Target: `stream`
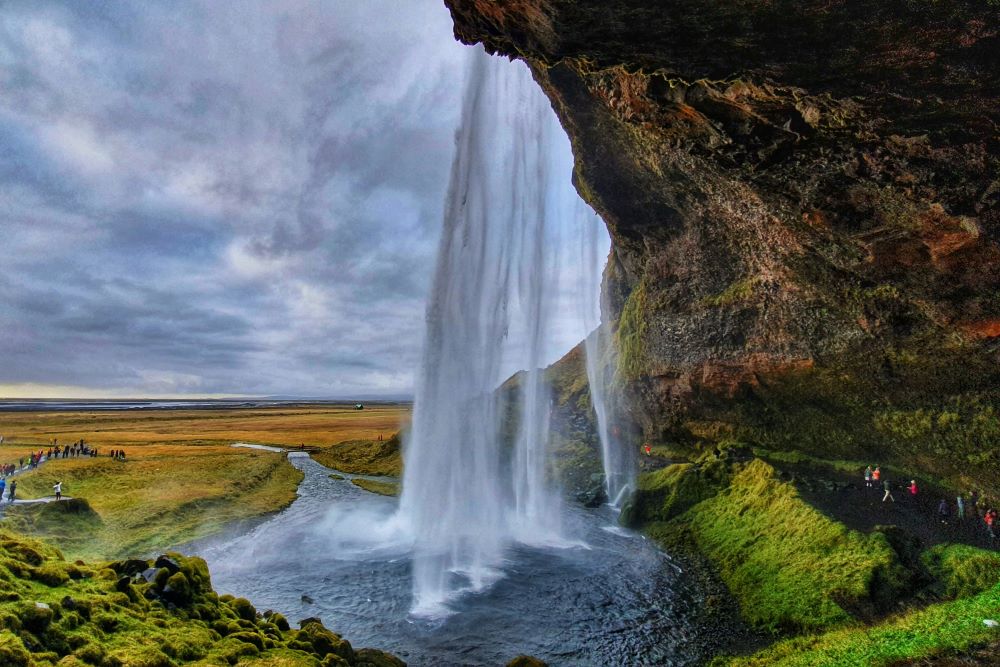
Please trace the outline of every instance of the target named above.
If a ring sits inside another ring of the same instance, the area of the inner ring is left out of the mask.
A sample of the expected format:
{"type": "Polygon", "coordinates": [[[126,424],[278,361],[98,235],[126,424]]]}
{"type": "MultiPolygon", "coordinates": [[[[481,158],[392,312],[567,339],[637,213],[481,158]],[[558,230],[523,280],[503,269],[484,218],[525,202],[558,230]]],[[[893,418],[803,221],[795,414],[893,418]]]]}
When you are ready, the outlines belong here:
{"type": "Polygon", "coordinates": [[[209,563],[216,591],[249,598],[259,610],[272,609],[285,615],[294,626],[300,618],[317,617],[357,647],[370,646],[395,653],[413,667],[436,665],[460,666],[503,665],[519,654],[533,655],[553,665],[685,665],[698,661],[698,630],[690,620],[701,600],[671,559],[638,534],[617,528],[611,509],[567,508],[564,524],[577,545],[563,548],[511,547],[496,582],[484,592],[463,594],[448,603],[452,614],[436,619],[411,617],[411,545],[392,524],[398,499],[379,496],[355,487],[347,474],[340,480],[330,478],[331,470],[294,451],[289,460],[305,474],[295,501],[283,511],[243,534],[203,544],[199,550],[209,563]]]}

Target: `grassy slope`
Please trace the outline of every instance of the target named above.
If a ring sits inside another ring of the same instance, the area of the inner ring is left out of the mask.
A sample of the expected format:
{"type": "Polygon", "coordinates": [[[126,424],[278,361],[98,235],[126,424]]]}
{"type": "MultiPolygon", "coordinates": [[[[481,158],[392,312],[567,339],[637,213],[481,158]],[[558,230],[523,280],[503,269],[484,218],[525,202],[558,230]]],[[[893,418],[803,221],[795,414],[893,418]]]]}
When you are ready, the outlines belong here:
{"type": "Polygon", "coordinates": [[[829,519],[800,500],[793,487],[778,480],[772,467],[757,459],[738,471],[723,491],[693,506],[679,518],[702,552],[716,564],[725,583],[741,602],[743,615],[753,626],[782,631],[815,630],[851,621],[851,607],[876,605],[879,598],[895,594],[903,587],[905,576],[890,545],[882,534],[863,535],[829,519]]]}
{"type": "Polygon", "coordinates": [[[352,474],[377,475],[395,477],[402,477],[402,459],[399,433],[386,440],[353,440],[336,444],[312,454],[313,458],[324,466],[352,474]]]}
{"type": "Polygon", "coordinates": [[[369,438],[391,433],[408,420],[409,406],[380,406],[359,411],[346,407],[70,413],[0,413],[0,429],[8,442],[0,448],[0,462],[11,462],[57,437],[62,444],[83,438],[103,452],[123,447],[129,456],[126,462],[111,461],[107,457],[54,460],[19,478],[19,497],[28,498],[49,495],[56,479],[63,481],[65,495],[85,498],[98,516],[88,516],[85,527],[79,518],[39,515],[37,511],[20,507],[10,510],[7,522],[21,530],[49,538],[73,557],[112,557],[144,553],[210,535],[230,522],[255,518],[280,509],[293,501],[301,474],[279,454],[228,447],[236,441],[292,446],[302,443],[323,447],[347,439],[369,438]]]}
{"type": "Polygon", "coordinates": [[[60,531],[32,523],[32,508],[18,507],[8,510],[8,524],[41,537],[48,537],[73,557],[114,557],[144,553],[210,535],[231,522],[261,516],[285,507],[294,500],[297,486],[303,475],[280,454],[252,450],[210,446],[200,447],[151,446],[135,449],[127,462],[114,461],[107,458],[54,460],[19,478],[19,494],[23,499],[51,495],[52,484],[62,480],[65,495],[85,498],[100,517],[102,524],[85,539],[60,540],[60,531]]]}
{"type": "Polygon", "coordinates": [[[247,600],[216,595],[211,589],[209,573],[203,560],[172,555],[180,571],[171,571],[165,562],[152,583],[126,576],[154,563],[69,564],[55,549],[0,530],[0,581],[4,583],[0,597],[0,663],[6,667],[81,667],[86,664],[107,667],[172,667],[176,665],[240,665],[247,667],[331,667],[335,665],[369,665],[373,667],[397,667],[403,664],[388,654],[370,650],[355,651],[348,642],[316,622],[305,623],[301,630],[293,630],[280,614],[259,614],[247,600]]]}
{"type": "Polygon", "coordinates": [[[817,667],[821,666],[852,667],[875,667],[906,659],[910,660],[962,651],[987,640],[997,640],[997,630],[984,626],[983,619],[996,619],[1000,614],[1000,585],[973,597],[934,605],[902,615],[872,627],[852,627],[821,634],[784,640],[765,650],[748,657],[717,661],[735,667],[817,667]]]}
{"type": "Polygon", "coordinates": [[[753,656],[718,659],[718,663],[742,667],[770,665],[887,665],[901,658],[919,658],[964,649],[998,634],[982,624],[982,619],[1000,617],[1000,555],[963,545],[939,545],[920,554],[924,566],[935,581],[923,595],[936,600],[959,599],[910,610],[867,627],[855,617],[858,610],[876,612],[907,596],[907,571],[883,533],[861,534],[825,517],[800,499],[792,486],[781,481],[767,463],[758,460],[734,466],[730,486],[678,513],[677,497],[692,488],[709,493],[702,484],[692,485],[691,477],[699,467],[711,469],[711,479],[718,479],[717,466],[676,466],[642,476],[645,501],[662,504],[661,508],[644,508],[641,514],[676,518],[647,524],[646,532],[662,543],[673,545],[687,538],[714,563],[741,606],[744,617],[756,627],[811,634],[783,640],[753,656]]]}
{"type": "Polygon", "coordinates": [[[387,496],[399,496],[400,488],[399,484],[372,480],[355,478],[351,480],[352,484],[372,493],[387,496]]]}

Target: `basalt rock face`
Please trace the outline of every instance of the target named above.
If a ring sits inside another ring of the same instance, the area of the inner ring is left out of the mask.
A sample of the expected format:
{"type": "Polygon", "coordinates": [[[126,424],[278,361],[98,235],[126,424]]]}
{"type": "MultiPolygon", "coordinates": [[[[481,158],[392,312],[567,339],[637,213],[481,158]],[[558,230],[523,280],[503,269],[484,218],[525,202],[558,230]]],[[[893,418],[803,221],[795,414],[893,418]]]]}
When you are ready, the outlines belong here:
{"type": "Polygon", "coordinates": [[[606,221],[613,240],[604,316],[617,325],[618,380],[646,441],[694,443],[733,439],[769,447],[804,449],[814,454],[908,463],[947,478],[995,489],[1000,451],[1000,7],[990,1],[751,0],[732,2],[628,0],[447,0],[459,40],[528,62],[573,142],[576,187],[606,221]]]}

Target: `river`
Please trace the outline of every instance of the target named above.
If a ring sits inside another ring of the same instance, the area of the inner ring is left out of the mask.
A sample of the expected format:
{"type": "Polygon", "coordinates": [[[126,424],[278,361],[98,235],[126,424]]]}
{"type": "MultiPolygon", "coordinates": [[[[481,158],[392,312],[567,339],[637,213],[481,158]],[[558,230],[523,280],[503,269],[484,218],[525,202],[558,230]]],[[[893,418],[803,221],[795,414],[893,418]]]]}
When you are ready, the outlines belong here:
{"type": "Polygon", "coordinates": [[[200,546],[201,553],[209,562],[216,591],[250,598],[259,610],[272,609],[285,615],[293,624],[301,618],[317,617],[357,647],[372,646],[395,653],[412,666],[500,666],[519,654],[535,655],[553,665],[685,665],[698,661],[698,630],[690,620],[701,601],[676,563],[641,536],[615,527],[611,509],[567,508],[565,524],[579,542],[574,546],[558,548],[511,548],[494,585],[484,592],[463,595],[449,603],[453,614],[437,619],[415,618],[409,614],[412,587],[408,544],[391,525],[397,499],[378,496],[357,488],[347,479],[330,479],[331,470],[295,452],[289,458],[305,474],[297,499],[285,510],[243,534],[200,546]]]}

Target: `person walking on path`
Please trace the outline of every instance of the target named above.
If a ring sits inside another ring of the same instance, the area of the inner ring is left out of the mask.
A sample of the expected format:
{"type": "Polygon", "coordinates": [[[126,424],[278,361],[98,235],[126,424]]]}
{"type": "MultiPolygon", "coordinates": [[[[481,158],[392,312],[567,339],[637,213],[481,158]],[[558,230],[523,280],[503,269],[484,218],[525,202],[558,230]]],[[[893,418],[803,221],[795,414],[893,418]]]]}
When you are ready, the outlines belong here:
{"type": "MultiPolygon", "coordinates": [[[[894,498],[891,493],[890,483],[888,479],[884,479],[883,481],[884,495],[882,501],[884,503],[887,499],[895,503],[894,498]]],[[[876,467],[876,471],[878,470],[876,467]]]]}
{"type": "Polygon", "coordinates": [[[950,512],[948,504],[946,500],[942,498],[939,504],[938,509],[938,514],[940,521],[944,524],[948,524],[948,517],[950,512]]]}
{"type": "Polygon", "coordinates": [[[994,524],[997,514],[993,508],[987,510],[983,518],[986,526],[986,531],[989,536],[991,541],[995,539],[994,524]]]}
{"type": "Polygon", "coordinates": [[[0,478],[0,503],[2,503],[6,485],[6,480],[2,478],[0,478]]]}
{"type": "Polygon", "coordinates": [[[911,480],[911,484],[907,487],[912,499],[915,500],[918,493],[918,489],[917,484],[915,480],[911,480]]]}
{"type": "Polygon", "coordinates": [[[9,503],[14,503],[16,498],[17,480],[12,480],[10,486],[8,494],[8,499],[9,503]]]}
{"type": "Polygon", "coordinates": [[[864,475],[865,483],[867,488],[872,488],[872,475],[873,473],[870,465],[865,468],[864,475]]]}
{"type": "Polygon", "coordinates": [[[960,521],[964,521],[965,507],[963,495],[959,494],[956,498],[957,504],[956,518],[960,521]]]}
{"type": "Polygon", "coordinates": [[[56,501],[60,501],[62,494],[62,488],[61,481],[57,481],[57,482],[53,487],[55,494],[56,501]]]}
{"type": "Polygon", "coordinates": [[[880,468],[877,464],[872,474],[873,483],[877,488],[877,486],[881,479],[881,472],[880,468]]]}

